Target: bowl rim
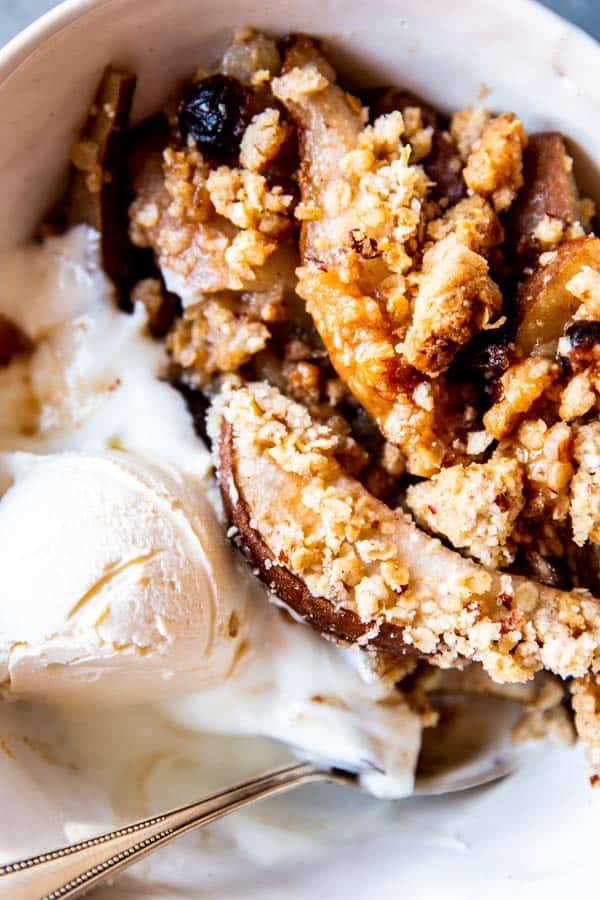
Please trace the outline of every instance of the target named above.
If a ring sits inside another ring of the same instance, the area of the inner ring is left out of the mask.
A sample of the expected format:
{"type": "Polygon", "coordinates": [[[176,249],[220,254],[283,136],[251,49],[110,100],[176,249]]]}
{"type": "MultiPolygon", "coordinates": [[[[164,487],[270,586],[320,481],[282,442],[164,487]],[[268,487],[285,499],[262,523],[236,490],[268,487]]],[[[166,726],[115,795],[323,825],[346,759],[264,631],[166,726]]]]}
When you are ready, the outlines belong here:
{"type": "MultiPolygon", "coordinates": [[[[39,17],[10,39],[0,50],[0,86],[32,55],[50,40],[75,22],[111,4],[114,0],[65,0],[39,17]]],[[[578,52],[589,54],[597,64],[600,59],[600,42],[581,28],[535,0],[512,0],[512,6],[522,13],[524,20],[532,16],[555,27],[560,24],[569,38],[577,42],[578,52]]],[[[499,11],[499,4],[494,0],[487,0],[491,8],[499,11]]]]}

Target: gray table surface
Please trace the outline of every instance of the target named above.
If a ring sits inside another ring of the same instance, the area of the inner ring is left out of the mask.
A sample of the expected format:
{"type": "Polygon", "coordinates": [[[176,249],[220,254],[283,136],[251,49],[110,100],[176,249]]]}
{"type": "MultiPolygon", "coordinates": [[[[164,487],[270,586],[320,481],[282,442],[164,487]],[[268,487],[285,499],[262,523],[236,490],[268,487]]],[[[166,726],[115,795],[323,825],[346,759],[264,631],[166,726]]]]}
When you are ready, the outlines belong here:
{"type": "MultiPolygon", "coordinates": [[[[45,12],[58,4],[55,0],[0,0],[0,45],[6,42],[16,33],[45,12]]],[[[543,0],[544,4],[585,29],[600,41],[600,0],[543,0]]]]}

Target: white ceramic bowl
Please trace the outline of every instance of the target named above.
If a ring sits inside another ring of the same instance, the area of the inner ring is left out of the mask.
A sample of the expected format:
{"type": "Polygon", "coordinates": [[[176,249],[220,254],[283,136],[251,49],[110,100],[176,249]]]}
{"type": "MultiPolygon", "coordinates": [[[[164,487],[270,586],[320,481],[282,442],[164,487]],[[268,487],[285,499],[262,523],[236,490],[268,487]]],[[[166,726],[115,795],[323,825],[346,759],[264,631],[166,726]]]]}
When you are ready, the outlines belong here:
{"type": "MultiPolygon", "coordinates": [[[[0,103],[2,127],[0,146],[0,247],[6,247],[27,236],[60,187],[71,142],[80,125],[100,71],[107,62],[127,65],[140,74],[135,110],[137,120],[158,108],[176,82],[199,64],[215,60],[233,28],[247,23],[274,33],[306,30],[325,38],[337,63],[357,82],[401,83],[448,110],[484,100],[492,108],[518,110],[530,129],[558,128],[570,136],[583,186],[600,197],[600,175],[592,160],[600,160],[600,48],[594,41],[528,0],[211,0],[70,0],[25,31],[0,52],[0,103]]],[[[364,818],[374,820],[358,839],[337,839],[323,825],[333,819],[343,834],[345,810],[342,796],[328,793],[325,805],[315,793],[306,801],[313,837],[321,832],[324,853],[298,864],[292,852],[267,865],[242,860],[218,870],[209,863],[196,868],[175,853],[161,870],[158,883],[151,869],[101,896],[116,898],[299,898],[391,898],[403,893],[416,900],[464,900],[484,894],[490,900],[503,896],[553,899],[582,893],[595,883],[600,793],[588,789],[580,750],[548,753],[537,766],[492,789],[425,803],[412,801],[384,811],[373,802],[361,801],[364,818]]],[[[26,750],[11,757],[0,752],[0,851],[7,857],[62,839],[64,797],[83,806],[102,802],[101,793],[26,750]]],[[[13,728],[8,717],[1,727],[13,728]]]]}

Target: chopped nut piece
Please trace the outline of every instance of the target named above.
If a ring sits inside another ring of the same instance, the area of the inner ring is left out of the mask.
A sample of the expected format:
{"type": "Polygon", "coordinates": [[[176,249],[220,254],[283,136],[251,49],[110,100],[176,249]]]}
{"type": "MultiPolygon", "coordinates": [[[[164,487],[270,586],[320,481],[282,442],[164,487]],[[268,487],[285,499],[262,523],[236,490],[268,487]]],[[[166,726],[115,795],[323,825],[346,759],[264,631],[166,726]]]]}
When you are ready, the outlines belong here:
{"type": "Polygon", "coordinates": [[[502,399],[491,407],[483,418],[486,430],[497,439],[502,439],[512,431],[535,402],[553,382],[558,374],[558,367],[550,360],[543,357],[531,357],[521,362],[514,364],[500,379],[503,391],[502,399]]]}
{"type": "Polygon", "coordinates": [[[496,211],[502,211],[510,206],[523,182],[522,168],[523,152],[527,139],[521,122],[515,115],[507,113],[493,119],[486,125],[480,138],[471,151],[464,172],[465,181],[470,190],[492,200],[496,211]]]}
{"type": "Polygon", "coordinates": [[[515,435],[500,444],[498,450],[499,456],[511,459],[516,456],[523,466],[528,501],[525,514],[534,518],[550,515],[553,521],[563,521],[568,514],[569,500],[569,485],[574,473],[572,441],[572,429],[562,421],[548,427],[543,419],[528,419],[520,427],[515,435]]]}
{"type": "Polygon", "coordinates": [[[562,392],[560,398],[559,415],[562,420],[568,422],[585,415],[594,405],[596,401],[596,393],[592,373],[588,370],[577,374],[571,378],[562,392]]]}

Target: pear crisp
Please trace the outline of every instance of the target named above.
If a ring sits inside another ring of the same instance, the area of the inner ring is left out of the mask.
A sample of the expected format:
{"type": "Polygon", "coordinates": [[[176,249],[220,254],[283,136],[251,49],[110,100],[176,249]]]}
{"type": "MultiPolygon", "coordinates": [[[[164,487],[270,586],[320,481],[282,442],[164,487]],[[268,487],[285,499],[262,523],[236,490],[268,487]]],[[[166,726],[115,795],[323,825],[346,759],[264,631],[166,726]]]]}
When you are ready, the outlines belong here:
{"type": "Polygon", "coordinates": [[[303,34],[278,41],[247,28],[236,34],[216,70],[196,72],[160,113],[131,133],[129,237],[138,264],[130,301],[145,303],[154,335],[168,351],[172,377],[211,443],[231,536],[281,604],[333,640],[361,646],[376,669],[401,665],[399,689],[423,697],[431,684],[462,684],[464,690],[519,690],[529,711],[519,737],[552,733],[570,739],[573,720],[600,774],[600,512],[600,240],[594,202],[580,193],[567,138],[558,132],[530,132],[516,111],[469,107],[447,116],[400,85],[350,91],[319,42],[303,34]]]}

